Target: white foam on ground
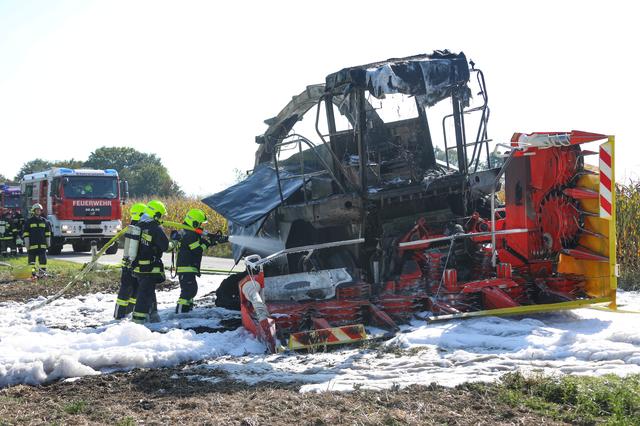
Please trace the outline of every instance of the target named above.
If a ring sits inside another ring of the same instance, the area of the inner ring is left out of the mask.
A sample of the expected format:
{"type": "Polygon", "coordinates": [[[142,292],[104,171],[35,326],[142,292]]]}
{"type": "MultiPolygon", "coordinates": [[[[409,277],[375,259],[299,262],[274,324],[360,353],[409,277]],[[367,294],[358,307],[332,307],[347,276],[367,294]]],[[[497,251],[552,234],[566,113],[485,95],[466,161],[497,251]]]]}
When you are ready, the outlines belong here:
{"type": "MultiPolygon", "coordinates": [[[[157,292],[162,322],[145,327],[127,321],[117,322],[111,319],[116,295],[95,294],[58,301],[30,313],[24,308],[37,303],[0,303],[0,387],[21,383],[36,384],[53,380],[91,375],[140,367],[150,368],[176,365],[189,361],[205,361],[204,365],[189,368],[193,380],[198,380],[198,368],[220,369],[235,379],[249,383],[268,382],[303,382],[302,391],[351,390],[358,387],[376,389],[431,383],[452,386],[469,381],[491,381],[508,371],[538,371],[550,374],[582,374],[599,375],[609,373],[623,375],[640,372],[640,315],[615,313],[587,309],[509,318],[489,317],[430,324],[416,320],[393,339],[384,343],[381,349],[345,348],[325,353],[264,355],[265,348],[242,328],[233,331],[197,333],[182,328],[218,329],[224,319],[239,317],[237,313],[213,307],[210,296],[200,300],[200,306],[190,314],[178,316],[173,313],[179,290],[157,292]]],[[[627,309],[640,310],[640,292],[619,292],[619,304],[627,309]]],[[[199,298],[219,286],[222,277],[201,277],[199,298]]]]}
{"type": "MultiPolygon", "coordinates": [[[[163,321],[149,328],[126,321],[116,322],[112,318],[116,295],[95,294],[68,299],[60,299],[38,310],[30,312],[23,308],[38,303],[0,303],[0,387],[21,383],[36,384],[62,378],[100,374],[101,371],[109,371],[139,367],[155,367],[170,366],[189,361],[195,361],[228,354],[239,356],[249,353],[261,353],[265,348],[242,329],[220,333],[197,333],[175,328],[201,326],[215,328],[220,327],[220,320],[229,316],[229,311],[202,307],[196,308],[193,314],[179,317],[173,313],[180,289],[157,292],[159,312],[163,321]]],[[[199,294],[204,295],[215,289],[221,281],[221,277],[203,277],[199,282],[199,294]]]]}

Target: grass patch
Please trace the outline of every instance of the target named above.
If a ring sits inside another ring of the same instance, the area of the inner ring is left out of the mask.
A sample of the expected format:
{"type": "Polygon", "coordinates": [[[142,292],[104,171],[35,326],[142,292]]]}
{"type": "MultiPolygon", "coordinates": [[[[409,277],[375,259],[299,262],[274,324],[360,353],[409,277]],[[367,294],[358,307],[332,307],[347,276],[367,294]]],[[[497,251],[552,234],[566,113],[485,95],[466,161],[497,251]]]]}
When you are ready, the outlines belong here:
{"type": "Polygon", "coordinates": [[[77,401],[73,401],[64,405],[63,410],[65,413],[73,415],[80,414],[85,412],[87,408],[87,402],[83,400],[79,400],[77,401]]]}
{"type": "MultiPolygon", "coordinates": [[[[48,258],[46,267],[48,272],[60,274],[70,275],[81,270],[82,264],[69,261],[48,258]]],[[[27,256],[21,256],[19,257],[11,257],[4,259],[5,258],[0,259],[1,262],[10,264],[13,268],[28,265],[28,260],[27,256]]],[[[6,267],[1,269],[7,269],[6,267]]]]}
{"type": "MultiPolygon", "coordinates": [[[[22,257],[7,259],[8,267],[0,265],[0,302],[7,301],[25,302],[31,299],[42,296],[49,297],[64,287],[80,272],[84,265],[79,263],[55,259],[49,259],[47,266],[47,276],[35,280],[30,277],[30,273],[26,270],[26,277],[19,277],[13,274],[12,268],[24,267],[28,265],[27,258],[22,257]]],[[[104,268],[99,265],[96,269],[87,274],[66,292],[64,297],[72,297],[83,294],[102,292],[114,292],[118,289],[120,268],[104,268]]]]}
{"type": "Polygon", "coordinates": [[[512,406],[525,406],[540,413],[560,420],[585,424],[603,423],[633,425],[640,425],[640,375],[635,375],[624,377],[609,375],[601,377],[573,376],[552,377],[539,375],[525,376],[519,373],[513,373],[504,375],[498,387],[498,399],[512,406]]]}
{"type": "Polygon", "coordinates": [[[130,417],[125,417],[117,422],[116,425],[119,426],[132,426],[136,425],[136,422],[134,418],[130,417]]]}

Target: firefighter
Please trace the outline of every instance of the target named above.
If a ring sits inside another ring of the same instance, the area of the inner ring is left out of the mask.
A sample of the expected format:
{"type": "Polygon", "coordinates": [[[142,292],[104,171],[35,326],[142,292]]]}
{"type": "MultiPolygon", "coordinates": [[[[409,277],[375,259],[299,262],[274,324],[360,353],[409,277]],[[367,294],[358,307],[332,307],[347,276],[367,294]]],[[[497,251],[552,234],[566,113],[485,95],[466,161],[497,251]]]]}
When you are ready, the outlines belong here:
{"type": "Polygon", "coordinates": [[[24,218],[21,212],[17,211],[14,215],[14,245],[16,249],[20,254],[24,254],[24,242],[22,238],[22,232],[24,225],[24,218]]]}
{"type": "Polygon", "coordinates": [[[202,257],[205,250],[211,246],[216,244],[222,237],[215,238],[215,235],[203,235],[203,231],[202,226],[207,223],[207,218],[204,212],[199,209],[191,209],[186,216],[183,223],[195,229],[196,230],[182,230],[171,235],[177,240],[177,253],[176,269],[179,279],[181,291],[176,308],[176,313],[185,313],[191,311],[194,305],[193,301],[198,289],[196,276],[200,277],[200,269],[202,257]]]}
{"type": "Polygon", "coordinates": [[[0,218],[0,250],[2,254],[2,257],[7,257],[8,253],[8,249],[10,248],[13,238],[13,222],[8,211],[5,211],[0,218]]]}
{"type": "Polygon", "coordinates": [[[35,264],[37,257],[40,269],[46,273],[47,255],[47,249],[51,244],[51,226],[48,220],[42,216],[43,208],[41,204],[37,203],[31,207],[31,217],[24,223],[23,233],[24,243],[27,249],[29,265],[33,265],[33,275],[36,276],[35,264]]]}
{"type": "MultiPolygon", "coordinates": [[[[137,279],[133,276],[131,266],[128,260],[129,253],[125,253],[125,258],[123,259],[123,263],[121,275],[121,282],[116,301],[114,316],[115,319],[121,319],[133,311],[136,303],[136,296],[138,285],[137,279]]],[[[147,206],[143,203],[136,203],[130,208],[131,225],[136,225],[147,206]]]]}
{"type": "Polygon", "coordinates": [[[137,225],[141,230],[140,243],[137,256],[133,263],[133,272],[138,281],[138,292],[132,318],[134,322],[141,324],[152,321],[159,321],[156,309],[155,291],[156,285],[165,281],[164,266],[162,260],[162,253],[173,249],[174,243],[167,238],[160,224],[161,217],[167,213],[164,203],[157,200],[152,200],[147,204],[145,212],[141,217],[137,225]]]}

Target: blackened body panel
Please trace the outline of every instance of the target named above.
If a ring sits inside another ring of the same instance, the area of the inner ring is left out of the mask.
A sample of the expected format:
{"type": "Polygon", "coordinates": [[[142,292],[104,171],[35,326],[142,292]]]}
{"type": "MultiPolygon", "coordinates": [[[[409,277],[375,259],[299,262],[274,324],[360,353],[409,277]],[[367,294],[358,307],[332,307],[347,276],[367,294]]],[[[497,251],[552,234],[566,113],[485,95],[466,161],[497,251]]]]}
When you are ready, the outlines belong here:
{"type": "MultiPolygon", "coordinates": [[[[256,222],[281,204],[280,192],[277,175],[274,169],[267,165],[259,165],[247,179],[221,192],[217,193],[202,200],[207,205],[216,211],[228,220],[242,226],[248,226],[256,222]]],[[[285,170],[280,171],[282,195],[285,200],[302,187],[304,181],[300,178],[286,179],[290,176],[285,170]]]]}

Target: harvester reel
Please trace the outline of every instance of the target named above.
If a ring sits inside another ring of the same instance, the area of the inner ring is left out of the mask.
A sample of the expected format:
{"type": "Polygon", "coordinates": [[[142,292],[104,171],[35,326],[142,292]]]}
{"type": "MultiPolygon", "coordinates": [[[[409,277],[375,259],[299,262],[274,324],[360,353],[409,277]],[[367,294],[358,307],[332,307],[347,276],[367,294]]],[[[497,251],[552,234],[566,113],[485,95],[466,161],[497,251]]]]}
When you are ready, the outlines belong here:
{"type": "Polygon", "coordinates": [[[572,248],[577,245],[580,230],[583,224],[583,218],[580,212],[577,200],[565,195],[559,190],[551,190],[540,204],[538,218],[542,234],[544,247],[549,255],[554,255],[558,253],[563,249],[572,248]]]}

